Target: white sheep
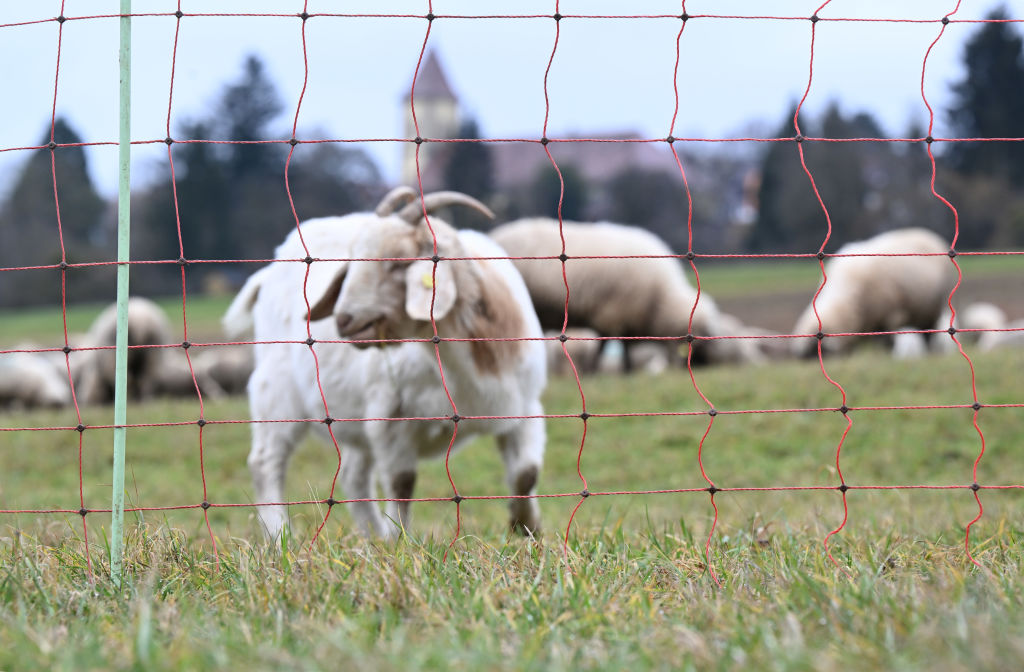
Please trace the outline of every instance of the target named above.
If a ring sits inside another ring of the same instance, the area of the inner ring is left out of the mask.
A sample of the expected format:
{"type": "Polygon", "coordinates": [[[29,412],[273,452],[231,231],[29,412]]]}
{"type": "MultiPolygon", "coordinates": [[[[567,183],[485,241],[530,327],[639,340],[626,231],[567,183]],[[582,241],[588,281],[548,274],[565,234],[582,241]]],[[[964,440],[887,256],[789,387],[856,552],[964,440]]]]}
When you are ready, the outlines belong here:
{"type": "MultiPolygon", "coordinates": [[[[92,324],[82,344],[85,348],[99,348],[83,350],[80,357],[73,356],[74,364],[73,372],[77,398],[84,403],[100,404],[112,402],[114,395],[115,369],[115,352],[117,317],[117,305],[112,303],[100,313],[92,324]]],[[[170,324],[163,310],[151,300],[136,296],[128,299],[127,340],[129,346],[149,346],[170,344],[172,338],[170,324]]],[[[127,391],[130,398],[144,399],[157,393],[159,385],[157,381],[166,355],[164,348],[146,347],[132,347],[127,352],[127,391]]]]}
{"type": "MultiPolygon", "coordinates": [[[[825,334],[897,331],[907,327],[924,330],[932,330],[955,282],[955,269],[946,254],[951,246],[934,232],[921,228],[904,228],[879,234],[867,240],[848,243],[836,252],[842,255],[917,255],[913,256],[845,256],[831,258],[825,267],[827,282],[815,302],[821,321],[820,331],[825,334]]],[[[827,336],[821,340],[823,354],[834,354],[848,351],[861,336],[827,336]]],[[[817,334],[820,327],[811,302],[799,317],[793,329],[794,334],[817,334]]],[[[812,356],[817,353],[817,338],[798,338],[791,341],[795,355],[812,356]]]]}
{"type": "MultiPolygon", "coordinates": [[[[563,236],[567,258],[564,265],[569,291],[567,327],[586,327],[606,337],[646,337],[683,339],[689,332],[696,336],[718,336],[726,334],[718,323],[719,311],[710,296],[702,292],[698,303],[696,290],[688,282],[683,267],[665,242],[646,229],[607,222],[595,223],[563,222],[545,218],[529,218],[498,226],[489,233],[513,257],[558,257],[562,252],[563,236]],[[693,309],[692,329],[688,326],[693,309]]],[[[563,276],[563,262],[558,259],[516,259],[512,261],[525,279],[542,325],[549,330],[561,330],[566,320],[566,281],[563,276]]],[[[694,341],[693,362],[712,361],[714,349],[707,347],[711,341],[694,341]]],[[[751,348],[720,348],[728,356],[758,358],[751,348]]],[[[623,340],[624,367],[628,372],[633,366],[630,350],[638,340],[623,340]]],[[[672,361],[676,361],[679,340],[663,341],[672,361]]],[[[595,370],[597,360],[584,365],[584,370],[595,370]]]]}
{"type": "Polygon", "coordinates": [[[979,341],[979,348],[983,351],[989,351],[1000,348],[1009,347],[1020,347],[1024,346],[1024,320],[1015,320],[1007,323],[1002,327],[1005,331],[990,332],[986,334],[984,338],[979,341]]]}
{"type": "MultiPolygon", "coordinates": [[[[46,353],[26,351],[30,346],[22,345],[17,352],[11,352],[0,355],[0,408],[24,409],[45,407],[54,408],[70,405],[72,400],[66,365],[61,366],[46,353]]],[[[63,361],[63,353],[58,353],[63,361]]]]}
{"type": "MultiPolygon", "coordinates": [[[[455,447],[478,434],[495,435],[511,493],[511,527],[530,535],[540,529],[539,508],[533,496],[543,456],[545,433],[540,396],[547,378],[542,333],[522,280],[509,261],[464,259],[507,255],[481,232],[457,231],[438,218],[422,219],[422,213],[458,203],[488,212],[484,206],[464,195],[445,191],[412,201],[395,214],[394,209],[415,197],[413,190],[402,188],[386,197],[376,212],[309,220],[299,228],[312,258],[334,260],[307,263],[282,261],[265,266],[246,282],[223,319],[231,335],[252,324],[255,342],[255,368],[248,384],[253,442],[248,459],[262,523],[271,538],[280,534],[288,519],[284,507],[266,504],[283,501],[286,465],[291,452],[311,425],[322,438],[330,442],[329,429],[344,451],[340,479],[345,496],[352,500],[373,499],[375,478],[387,500],[412,498],[418,459],[445,455],[455,435],[455,447]],[[433,342],[382,343],[376,339],[432,338],[431,313],[436,322],[444,381],[433,342]],[[435,255],[432,233],[436,235],[438,262],[408,259],[435,255]],[[452,417],[449,392],[461,419],[416,419],[452,417]],[[307,309],[314,346],[307,346],[307,309]],[[279,422],[312,417],[325,422],[279,422]],[[340,338],[355,344],[323,342],[340,338]],[[464,341],[477,338],[517,340],[464,341]]],[[[373,502],[351,501],[350,510],[363,533],[392,537],[409,522],[409,502],[388,502],[389,524],[373,502]]],[[[276,250],[276,259],[303,259],[307,253],[294,230],[276,250]]]]}
{"type": "MultiPolygon", "coordinates": [[[[976,344],[983,350],[989,350],[1001,337],[1001,332],[994,331],[1006,328],[1008,320],[1006,313],[997,305],[984,301],[971,303],[958,311],[952,325],[957,331],[957,339],[963,344],[976,344]]],[[[940,352],[949,353],[958,352],[957,344],[948,334],[937,334],[934,348],[940,352]]],[[[947,308],[940,316],[934,328],[945,331],[951,327],[951,312],[947,308]]]]}

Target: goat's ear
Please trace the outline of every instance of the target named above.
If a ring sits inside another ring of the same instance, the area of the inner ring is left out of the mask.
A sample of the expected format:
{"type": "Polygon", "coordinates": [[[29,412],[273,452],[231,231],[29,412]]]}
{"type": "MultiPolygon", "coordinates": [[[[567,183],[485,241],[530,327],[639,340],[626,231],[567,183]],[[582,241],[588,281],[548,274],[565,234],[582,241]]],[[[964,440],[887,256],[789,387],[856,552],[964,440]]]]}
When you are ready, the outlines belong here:
{"type": "Polygon", "coordinates": [[[435,270],[433,261],[421,260],[411,263],[406,272],[406,313],[414,320],[429,321],[431,316],[431,305],[433,301],[433,318],[442,319],[450,310],[455,303],[456,295],[455,280],[448,262],[438,263],[435,270]]]}
{"type": "Polygon", "coordinates": [[[308,277],[305,285],[307,298],[310,304],[308,319],[314,321],[329,317],[332,313],[346,275],[347,263],[341,265],[324,262],[315,262],[310,266],[308,277]]]}

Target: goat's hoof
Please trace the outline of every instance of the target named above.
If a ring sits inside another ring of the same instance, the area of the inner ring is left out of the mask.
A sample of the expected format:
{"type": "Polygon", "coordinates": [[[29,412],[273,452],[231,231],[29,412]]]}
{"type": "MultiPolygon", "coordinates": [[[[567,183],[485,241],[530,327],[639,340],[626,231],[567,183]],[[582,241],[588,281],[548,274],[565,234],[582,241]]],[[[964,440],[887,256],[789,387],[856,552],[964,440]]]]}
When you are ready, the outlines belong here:
{"type": "Polygon", "coordinates": [[[524,520],[517,518],[513,518],[510,522],[509,527],[510,531],[525,537],[539,537],[541,531],[541,527],[539,521],[534,519],[528,520],[524,520]]]}

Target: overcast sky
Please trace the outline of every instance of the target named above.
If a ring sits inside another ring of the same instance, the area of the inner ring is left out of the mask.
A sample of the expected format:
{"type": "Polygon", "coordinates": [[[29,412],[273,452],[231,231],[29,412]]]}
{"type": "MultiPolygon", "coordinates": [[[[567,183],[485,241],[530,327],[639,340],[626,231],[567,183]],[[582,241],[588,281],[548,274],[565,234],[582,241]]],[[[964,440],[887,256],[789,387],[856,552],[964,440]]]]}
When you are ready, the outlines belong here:
{"type": "MultiPolygon", "coordinates": [[[[674,135],[682,137],[735,137],[772,131],[807,86],[811,21],[701,18],[689,22],[682,36],[679,75],[680,108],[674,135]]],[[[674,106],[672,82],[679,19],[566,19],[560,23],[560,36],[548,84],[550,101],[549,136],[633,131],[652,138],[668,135],[674,106]]],[[[305,26],[309,79],[299,118],[300,138],[394,138],[402,136],[403,106],[427,29],[426,19],[314,17],[305,26]]],[[[484,137],[540,137],[544,121],[544,74],[555,39],[555,22],[549,18],[444,18],[434,21],[429,36],[465,109],[478,119],[484,137]]],[[[805,109],[811,116],[836,100],[846,112],[871,112],[889,135],[903,135],[913,121],[924,126],[928,115],[920,95],[922,60],[943,26],[936,23],[818,22],[813,82],[805,109]]],[[[262,56],[289,112],[274,127],[286,139],[303,83],[302,21],[294,17],[186,17],[181,20],[171,119],[172,136],[183,121],[208,114],[224,84],[238,78],[246,54],[262,56]]],[[[64,22],[56,108],[88,142],[117,141],[118,19],[102,18],[64,22]]],[[[0,27],[4,112],[0,132],[0,150],[35,144],[47,128],[53,104],[59,24],[48,21],[36,25],[0,27]]],[[[165,138],[175,17],[138,17],[133,24],[133,141],[165,138]]],[[[950,102],[949,85],[962,78],[963,44],[980,25],[953,22],[929,56],[925,90],[936,112],[935,136],[950,135],[943,112],[950,102]]],[[[833,0],[819,15],[833,18],[937,20],[957,7],[957,0],[833,0]]],[[[823,0],[688,0],[688,14],[809,17],[823,0]]],[[[680,14],[682,3],[677,0],[560,0],[561,14],[680,14]]],[[[434,14],[553,14],[555,1],[433,0],[434,14]]],[[[309,0],[308,12],[426,14],[428,0],[309,0]]],[[[305,3],[297,0],[229,2],[182,0],[183,12],[299,13],[305,3]]],[[[60,15],[61,1],[0,3],[0,25],[60,15]]],[[[90,149],[90,170],[104,195],[116,193],[116,147],[90,149]]],[[[1024,0],[964,0],[954,18],[979,19],[1001,4],[1015,19],[1024,19],[1024,0]]],[[[401,146],[398,142],[363,144],[391,180],[397,179],[401,146]]],[[[66,0],[64,14],[70,18],[118,12],[119,0],[66,0]]],[[[144,181],[167,155],[163,145],[134,148],[134,177],[144,181]]],[[[0,152],[0,193],[4,193],[26,152],[0,152]]],[[[178,3],[170,0],[135,0],[134,12],[174,12],[178,3]]]]}

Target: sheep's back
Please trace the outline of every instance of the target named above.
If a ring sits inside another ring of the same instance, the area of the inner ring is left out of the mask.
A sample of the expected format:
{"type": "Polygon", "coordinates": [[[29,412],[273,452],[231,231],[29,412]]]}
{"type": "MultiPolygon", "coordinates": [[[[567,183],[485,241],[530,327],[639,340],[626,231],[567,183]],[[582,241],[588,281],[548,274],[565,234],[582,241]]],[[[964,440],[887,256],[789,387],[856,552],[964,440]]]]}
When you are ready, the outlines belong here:
{"type": "MultiPolygon", "coordinates": [[[[653,335],[652,322],[659,314],[666,287],[690,287],[679,263],[668,256],[674,253],[660,238],[642,229],[609,223],[584,224],[563,221],[560,234],[557,220],[532,219],[518,221],[495,228],[490,234],[513,257],[559,256],[562,252],[562,234],[565,239],[565,253],[569,257],[564,266],[569,288],[569,326],[589,327],[605,335],[653,335]],[[600,257],[591,259],[577,257],[600,257]]],[[[562,262],[557,259],[514,259],[513,263],[523,276],[543,327],[560,330],[564,321],[566,296],[562,262]]]]}

